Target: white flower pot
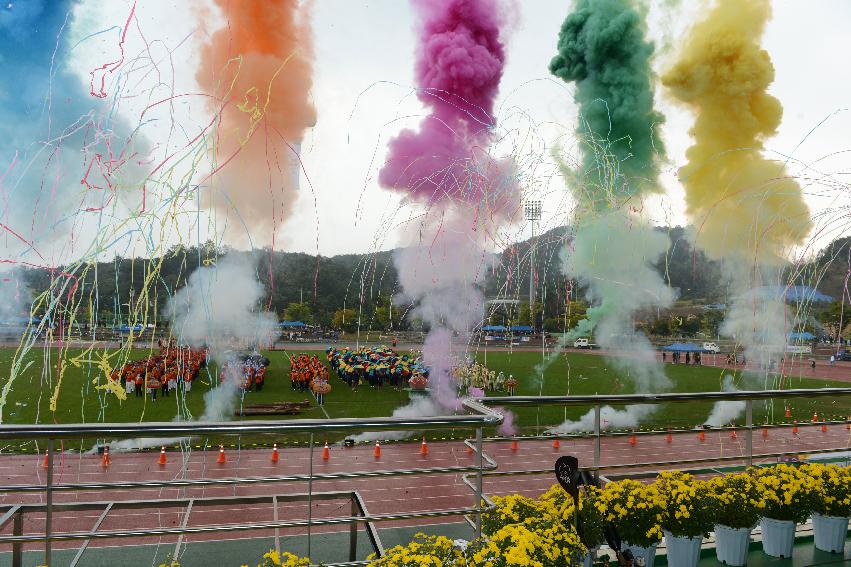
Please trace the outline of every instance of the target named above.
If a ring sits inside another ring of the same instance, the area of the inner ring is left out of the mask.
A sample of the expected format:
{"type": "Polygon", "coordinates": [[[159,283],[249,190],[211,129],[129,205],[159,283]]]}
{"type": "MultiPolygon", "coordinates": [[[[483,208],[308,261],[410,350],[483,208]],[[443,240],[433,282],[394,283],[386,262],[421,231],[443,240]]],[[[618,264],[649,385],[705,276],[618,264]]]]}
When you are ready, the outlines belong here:
{"type": "Polygon", "coordinates": [[[675,536],[666,530],[663,530],[666,544],[668,565],[671,567],[695,567],[699,560],[702,541],[702,536],[693,537],[675,536]]]}
{"type": "Polygon", "coordinates": [[[837,553],[843,552],[848,529],[849,519],[846,517],[824,516],[815,512],[812,517],[814,534],[815,547],[820,550],[837,553]]]}
{"type": "Polygon", "coordinates": [[[787,558],[791,558],[795,534],[795,523],[792,521],[784,521],[767,518],[761,518],[760,523],[762,538],[763,551],[770,556],[787,558]]]}
{"type": "Polygon", "coordinates": [[[718,561],[724,564],[734,566],[742,566],[746,565],[749,548],[751,528],[732,528],[728,526],[720,524],[715,524],[714,529],[716,544],[716,553],[718,561]]]}
{"type": "Polygon", "coordinates": [[[629,549],[632,553],[636,560],[636,564],[638,564],[638,559],[643,557],[645,567],[654,567],[656,551],[657,546],[655,544],[649,547],[640,547],[624,542],[622,547],[624,550],[629,549]]]}

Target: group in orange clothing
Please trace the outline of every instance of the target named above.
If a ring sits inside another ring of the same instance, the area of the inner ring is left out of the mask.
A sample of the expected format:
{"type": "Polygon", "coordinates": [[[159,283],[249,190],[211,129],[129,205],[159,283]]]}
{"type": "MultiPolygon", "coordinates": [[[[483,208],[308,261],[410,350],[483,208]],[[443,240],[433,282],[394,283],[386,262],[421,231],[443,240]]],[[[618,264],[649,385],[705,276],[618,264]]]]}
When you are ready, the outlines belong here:
{"type": "Polygon", "coordinates": [[[325,395],[331,391],[329,380],[329,372],[327,367],[319,359],[316,355],[310,356],[303,353],[297,356],[291,358],[291,381],[293,389],[301,391],[311,390],[316,396],[318,404],[323,406],[325,395]]]}
{"type": "Polygon", "coordinates": [[[191,391],[191,383],[198,375],[201,368],[207,365],[207,348],[196,349],[185,346],[178,347],[172,343],[161,345],[159,353],[137,361],[130,361],[112,372],[111,379],[122,382],[128,395],[133,394],[138,397],[150,396],[152,401],[156,401],[158,389],[164,397],[169,396],[171,391],[181,388],[186,392],[191,391]]]}

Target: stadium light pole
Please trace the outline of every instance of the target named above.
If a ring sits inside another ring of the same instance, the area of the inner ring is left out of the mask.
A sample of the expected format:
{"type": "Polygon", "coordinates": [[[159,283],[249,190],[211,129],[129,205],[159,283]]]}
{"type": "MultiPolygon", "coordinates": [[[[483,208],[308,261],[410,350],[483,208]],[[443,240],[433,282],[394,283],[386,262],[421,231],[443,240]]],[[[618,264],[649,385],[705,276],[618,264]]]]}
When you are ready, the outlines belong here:
{"type": "Polygon", "coordinates": [[[530,317],[530,321],[533,331],[535,326],[534,313],[535,285],[534,279],[536,243],[535,238],[535,223],[541,219],[542,207],[542,202],[538,200],[533,200],[524,202],[524,209],[525,219],[531,223],[530,269],[529,295],[530,317]]]}

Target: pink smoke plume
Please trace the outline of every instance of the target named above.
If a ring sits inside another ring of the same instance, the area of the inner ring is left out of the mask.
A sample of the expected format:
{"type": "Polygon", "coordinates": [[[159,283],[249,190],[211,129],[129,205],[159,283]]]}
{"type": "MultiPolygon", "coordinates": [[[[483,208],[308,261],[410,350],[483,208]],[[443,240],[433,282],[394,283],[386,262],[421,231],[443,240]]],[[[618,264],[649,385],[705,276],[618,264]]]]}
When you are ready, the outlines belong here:
{"type": "Polygon", "coordinates": [[[381,186],[406,192],[417,201],[432,203],[447,199],[473,203],[480,202],[507,215],[517,203],[517,190],[511,162],[491,159],[488,153],[495,121],[493,110],[505,61],[504,47],[500,37],[502,17],[496,0],[411,0],[422,22],[415,72],[419,98],[430,110],[417,131],[404,130],[389,143],[389,158],[378,175],[381,186]]]}
{"type": "Polygon", "coordinates": [[[423,348],[423,358],[429,369],[429,396],[394,411],[394,415],[431,415],[448,410],[459,411],[462,405],[453,368],[467,353],[470,333],[482,320],[484,301],[481,286],[485,274],[496,259],[486,240],[519,210],[519,192],[513,159],[493,159],[490,154],[495,124],[494,105],[505,62],[505,50],[499,34],[503,21],[498,0],[411,0],[421,22],[415,72],[419,98],[430,111],[416,130],[404,130],[389,142],[388,158],[378,176],[383,187],[406,193],[412,200],[427,206],[430,214],[408,236],[411,244],[400,249],[394,257],[402,289],[399,298],[416,306],[413,313],[430,327],[423,348]]]}

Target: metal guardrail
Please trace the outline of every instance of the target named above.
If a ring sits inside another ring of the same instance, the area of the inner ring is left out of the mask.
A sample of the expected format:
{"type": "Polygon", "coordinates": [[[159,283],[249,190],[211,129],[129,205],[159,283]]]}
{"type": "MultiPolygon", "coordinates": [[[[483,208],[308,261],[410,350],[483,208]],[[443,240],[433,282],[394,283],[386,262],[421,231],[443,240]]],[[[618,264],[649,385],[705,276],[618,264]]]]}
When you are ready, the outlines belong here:
{"type": "MultiPolygon", "coordinates": [[[[306,527],[308,531],[308,556],[310,548],[310,529],[314,526],[364,523],[375,537],[378,553],[382,551],[372,522],[473,515],[480,535],[480,516],[483,509],[482,482],[478,482],[474,506],[442,510],[395,514],[369,514],[361,502],[362,514],[336,518],[312,519],[312,497],[323,498],[329,493],[314,493],[313,482],[321,480],[457,473],[474,473],[481,476],[485,471],[496,469],[496,463],[483,452],[483,428],[497,426],[504,420],[501,413],[471,399],[463,403],[468,414],[425,417],[340,418],[327,420],[303,419],[284,421],[256,420],[241,422],[175,422],[159,423],[7,425],[0,426],[0,439],[45,440],[47,445],[47,476],[45,485],[0,485],[0,493],[45,493],[45,504],[39,505],[45,514],[44,534],[22,535],[22,515],[27,509],[17,504],[0,515],[0,529],[14,519],[14,535],[0,537],[0,543],[13,544],[13,567],[19,567],[21,559],[20,549],[24,543],[45,542],[45,567],[52,565],[52,541],[84,540],[84,547],[93,539],[137,537],[155,535],[182,535],[196,533],[226,532],[293,527],[306,527]],[[168,481],[56,484],[53,479],[54,465],[54,441],[62,439],[182,438],[209,435],[239,436],[247,434],[282,435],[295,433],[310,433],[309,473],[302,475],[188,479],[173,479],[168,481]],[[116,530],[105,532],[95,531],[53,534],[53,512],[68,505],[53,503],[55,491],[121,490],[151,488],[185,488],[221,485],[275,483],[282,482],[307,482],[308,518],[304,520],[263,522],[192,527],[186,526],[149,530],[116,530]],[[417,431],[456,428],[461,427],[475,428],[477,443],[465,442],[479,455],[475,465],[331,473],[313,473],[314,436],[317,432],[398,431],[417,431]]],[[[348,561],[344,565],[361,565],[362,561],[348,561]]]]}
{"type": "MultiPolygon", "coordinates": [[[[481,535],[481,515],[489,501],[483,491],[484,476],[551,474],[552,468],[511,472],[496,471],[497,463],[484,453],[484,428],[499,425],[504,419],[498,408],[541,406],[594,407],[594,431],[589,434],[558,435],[559,438],[594,438],[594,456],[592,465],[586,468],[596,471],[646,467],[659,467],[702,462],[745,461],[750,465],[755,457],[781,456],[786,453],[753,455],[752,435],[754,427],[752,416],[753,402],[759,400],[851,396],[851,388],[828,388],[824,389],[620,395],[606,396],[515,396],[465,400],[463,405],[468,414],[414,418],[318,419],[201,423],[22,425],[0,425],[0,439],[46,440],[48,450],[47,477],[45,485],[16,485],[0,486],[0,492],[45,492],[45,504],[39,505],[45,514],[45,534],[0,536],[0,542],[20,546],[24,543],[45,542],[45,566],[51,567],[52,541],[134,537],[146,535],[170,535],[306,527],[310,547],[310,527],[319,525],[365,524],[378,549],[382,546],[372,525],[382,521],[463,516],[475,527],[477,535],[481,535]],[[137,482],[56,484],[53,480],[53,447],[56,439],[195,437],[203,435],[280,435],[293,433],[310,433],[310,471],[305,475],[185,479],[137,482]],[[63,509],[69,504],[55,504],[52,497],[56,491],[69,491],[155,488],[159,487],[182,488],[244,484],[266,484],[281,482],[307,482],[308,518],[304,520],[261,522],[190,527],[186,526],[148,530],[125,530],[53,533],[52,517],[54,510],[63,509]],[[677,460],[608,465],[601,465],[602,438],[624,433],[603,431],[600,412],[605,405],[661,404],[694,401],[715,401],[740,400],[746,402],[746,425],[733,428],[746,431],[746,454],[742,456],[677,460]],[[328,473],[313,473],[314,437],[317,433],[368,431],[419,431],[460,427],[475,428],[475,439],[464,441],[477,454],[476,463],[468,466],[457,466],[328,473]],[[460,474],[473,492],[475,502],[473,506],[449,509],[395,514],[369,514],[361,501],[358,513],[353,509],[351,516],[313,519],[310,504],[313,498],[325,498],[329,493],[313,492],[313,482],[318,480],[400,476],[425,474],[460,474]]],[[[22,507],[10,507],[0,518],[0,529],[11,520],[18,521],[22,507]]],[[[827,452],[827,450],[793,451],[797,454],[827,452]]],[[[339,565],[363,565],[364,561],[350,561],[339,565]]]]}

